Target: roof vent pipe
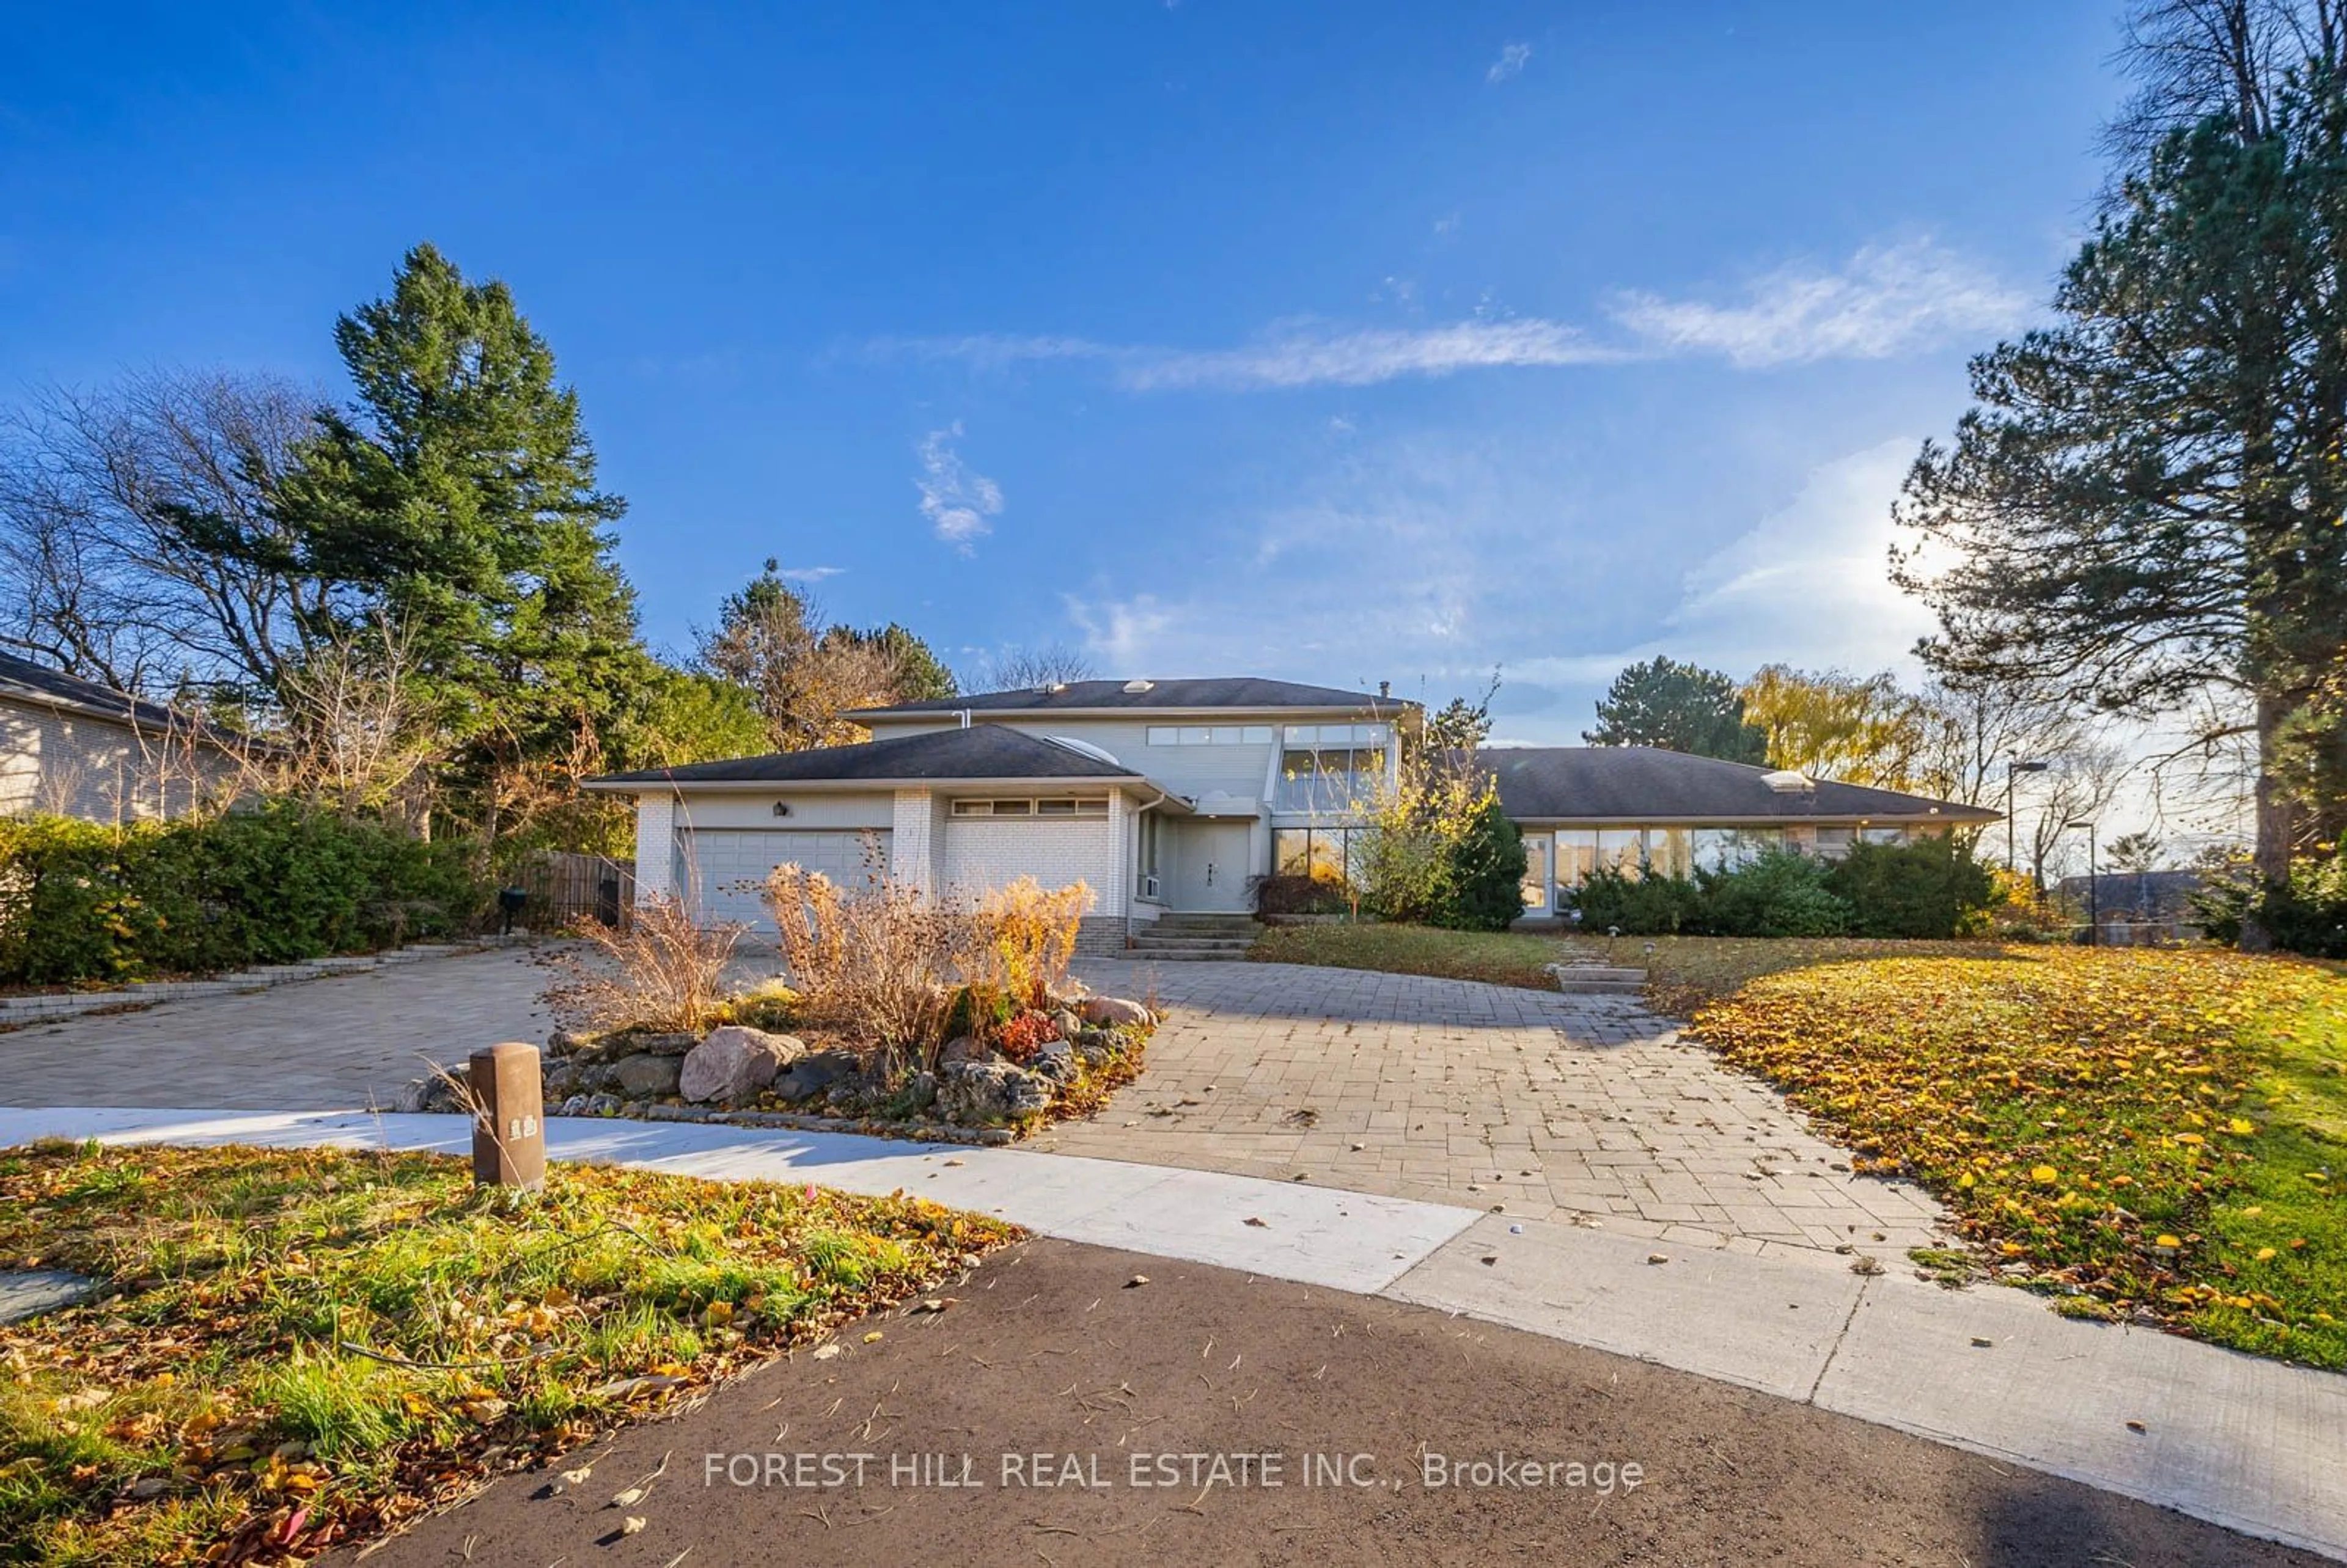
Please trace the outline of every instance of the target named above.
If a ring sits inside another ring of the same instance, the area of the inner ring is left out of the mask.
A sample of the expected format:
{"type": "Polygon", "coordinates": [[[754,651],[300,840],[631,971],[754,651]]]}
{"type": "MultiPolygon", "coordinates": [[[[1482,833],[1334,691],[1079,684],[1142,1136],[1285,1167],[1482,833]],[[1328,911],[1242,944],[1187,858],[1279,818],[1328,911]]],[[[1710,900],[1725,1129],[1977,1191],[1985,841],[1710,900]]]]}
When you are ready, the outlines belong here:
{"type": "Polygon", "coordinates": [[[1381,680],[1378,683],[1378,695],[1380,699],[1389,699],[1390,694],[1390,682],[1381,680]]]}

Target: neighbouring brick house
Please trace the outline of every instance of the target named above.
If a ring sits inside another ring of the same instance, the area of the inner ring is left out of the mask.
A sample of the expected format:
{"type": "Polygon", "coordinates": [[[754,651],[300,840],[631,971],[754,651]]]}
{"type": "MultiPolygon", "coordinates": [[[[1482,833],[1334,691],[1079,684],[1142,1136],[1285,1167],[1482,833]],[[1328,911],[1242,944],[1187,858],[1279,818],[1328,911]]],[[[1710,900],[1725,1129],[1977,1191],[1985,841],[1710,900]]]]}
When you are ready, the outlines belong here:
{"type": "MultiPolygon", "coordinates": [[[[788,861],[844,881],[871,864],[907,884],[970,897],[1027,875],[1051,887],[1083,880],[1098,898],[1080,938],[1086,951],[1116,950],[1163,917],[1244,917],[1257,877],[1275,873],[1343,876],[1367,801],[1398,778],[1399,753],[1424,733],[1419,705],[1387,695],[1244,677],[1081,682],[913,702],[850,715],[873,733],[869,743],[610,775],[588,787],[635,797],[638,901],[676,893],[706,917],[773,929],[759,893],[769,871],[788,861]]],[[[1998,820],[1990,810],[1637,747],[1489,749],[1501,806],[1525,834],[1527,917],[1550,917],[1597,866],[1680,872],[1739,860],[1777,845],[1834,857],[1858,841],[1894,842],[1998,820]]]]}
{"type": "Polygon", "coordinates": [[[109,823],[177,816],[231,786],[238,774],[232,737],[172,710],[13,655],[0,654],[0,815],[53,814],[109,823]]]}

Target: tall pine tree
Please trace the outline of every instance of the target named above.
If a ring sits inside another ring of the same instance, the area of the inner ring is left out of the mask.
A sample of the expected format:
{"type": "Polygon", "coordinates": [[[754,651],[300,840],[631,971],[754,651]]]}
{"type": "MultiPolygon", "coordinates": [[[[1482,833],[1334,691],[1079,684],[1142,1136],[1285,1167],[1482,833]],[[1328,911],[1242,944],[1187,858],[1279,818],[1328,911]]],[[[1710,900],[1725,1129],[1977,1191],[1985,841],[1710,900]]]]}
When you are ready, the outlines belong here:
{"type": "Polygon", "coordinates": [[[493,839],[599,765],[603,732],[621,714],[650,665],[637,639],[632,591],[610,554],[624,501],[600,489],[575,392],[557,384],[554,357],[500,282],[472,282],[429,243],[407,252],[387,296],[339,319],[335,340],[357,395],[349,409],[325,411],[283,485],[282,505],[299,529],[309,566],[332,585],[339,616],[380,619],[399,626],[414,653],[411,678],[446,731],[454,760],[446,780],[473,826],[493,839]]]}
{"type": "MultiPolygon", "coordinates": [[[[2258,754],[2256,867],[2270,884],[2284,880],[2293,854],[2338,831],[2340,801],[2323,788],[2343,733],[2337,672],[2347,621],[2347,98],[2332,59],[2316,52],[2273,77],[2252,79],[2263,57],[2243,43],[2238,99],[2160,136],[2063,277],[2055,323],[1984,354],[1972,365],[1974,400],[1950,445],[1928,445],[1911,475],[1899,512],[1927,547],[1901,561],[1900,579],[1937,609],[1943,630],[1922,649],[1929,662],[1960,680],[2045,680],[2097,710],[2143,717],[2176,712],[2212,692],[2232,695],[2232,732],[2253,737],[2258,754]]],[[[2212,38],[2263,8],[2248,3],[2204,7],[2212,38]]]]}

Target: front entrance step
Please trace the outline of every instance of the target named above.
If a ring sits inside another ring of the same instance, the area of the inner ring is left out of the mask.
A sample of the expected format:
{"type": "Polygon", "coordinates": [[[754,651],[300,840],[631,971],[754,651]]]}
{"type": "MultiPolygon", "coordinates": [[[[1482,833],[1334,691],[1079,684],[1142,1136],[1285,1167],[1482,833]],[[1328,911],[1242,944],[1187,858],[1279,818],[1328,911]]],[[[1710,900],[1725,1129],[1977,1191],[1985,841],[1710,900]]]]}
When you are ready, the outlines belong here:
{"type": "Polygon", "coordinates": [[[1221,933],[1180,931],[1171,932],[1139,930],[1133,933],[1132,939],[1133,945],[1141,947],[1163,946],[1209,948],[1245,950],[1254,945],[1254,935],[1225,935],[1221,933]]]}
{"type": "Polygon", "coordinates": [[[1245,960],[1247,949],[1244,947],[1234,948],[1168,945],[1164,946],[1136,946],[1125,955],[1133,960],[1161,961],[1237,962],[1245,960]]]}
{"type": "Polygon", "coordinates": [[[1578,995],[1637,997],[1643,994],[1648,972],[1642,968],[1581,963],[1563,963],[1548,965],[1548,972],[1555,977],[1561,993],[1578,995]]]}
{"type": "Polygon", "coordinates": [[[1169,913],[1161,916],[1149,926],[1171,929],[1212,929],[1235,931],[1253,931],[1256,924],[1253,916],[1242,913],[1169,913]]]}

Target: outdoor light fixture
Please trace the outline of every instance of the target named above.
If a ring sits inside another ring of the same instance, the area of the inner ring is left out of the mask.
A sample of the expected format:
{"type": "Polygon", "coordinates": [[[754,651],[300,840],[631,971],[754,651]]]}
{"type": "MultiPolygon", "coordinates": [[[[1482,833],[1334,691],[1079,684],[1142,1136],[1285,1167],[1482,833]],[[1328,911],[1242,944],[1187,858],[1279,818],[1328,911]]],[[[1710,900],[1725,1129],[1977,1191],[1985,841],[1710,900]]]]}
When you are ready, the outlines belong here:
{"type": "Polygon", "coordinates": [[[2023,773],[2042,773],[2048,770],[2049,764],[2046,761],[2014,761],[2008,762],[2005,815],[2008,830],[2008,869],[2017,871],[2014,808],[2014,785],[2016,774],[2023,773]]]}
{"type": "Polygon", "coordinates": [[[2083,828],[2087,832],[2089,839],[2089,924],[2087,946],[2099,946],[2099,907],[2096,823],[2086,819],[2074,819],[2064,825],[2065,830],[2083,828]]]}

